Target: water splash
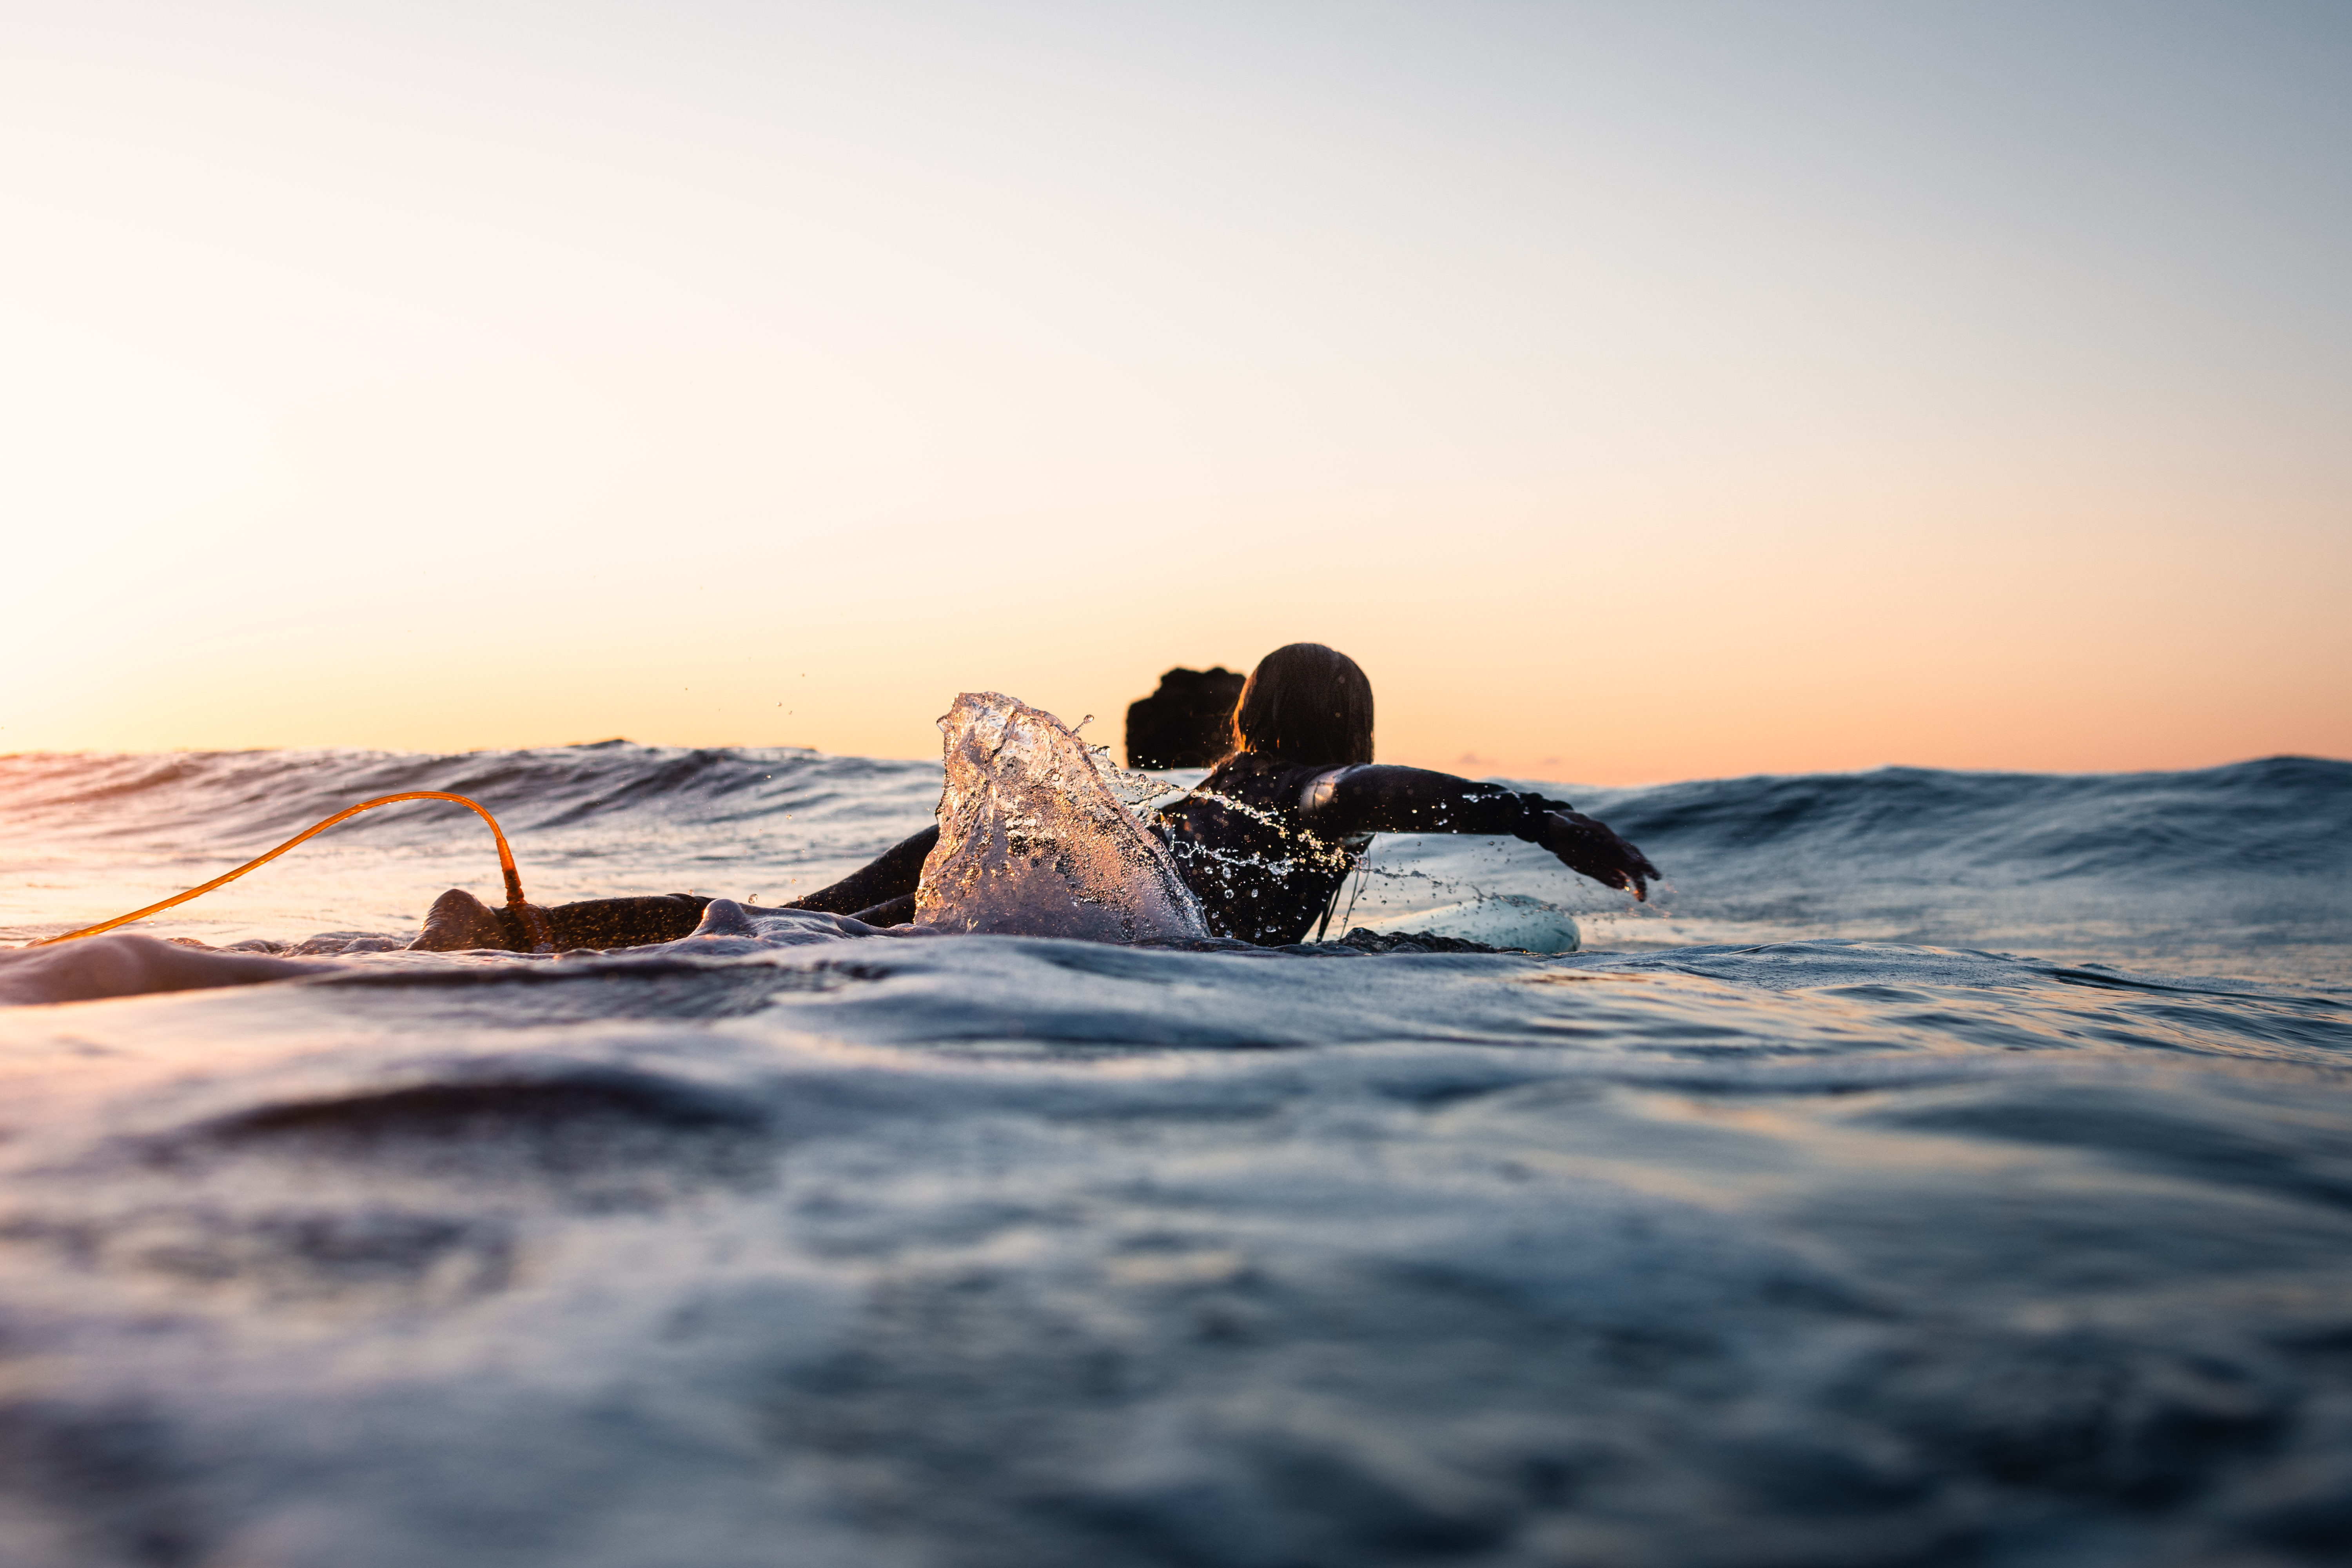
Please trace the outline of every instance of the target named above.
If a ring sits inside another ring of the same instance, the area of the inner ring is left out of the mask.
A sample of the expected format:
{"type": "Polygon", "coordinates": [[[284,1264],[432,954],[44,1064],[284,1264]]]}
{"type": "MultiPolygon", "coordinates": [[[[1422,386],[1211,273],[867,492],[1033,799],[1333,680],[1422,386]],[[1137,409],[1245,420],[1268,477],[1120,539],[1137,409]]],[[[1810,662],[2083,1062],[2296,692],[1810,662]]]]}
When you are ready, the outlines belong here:
{"type": "Polygon", "coordinates": [[[954,931],[1054,936],[1108,942],[1203,938],[1209,933],[1200,906],[1169,855],[1111,788],[1086,744],[1054,716],[997,693],[964,693],[943,719],[945,784],[939,812],[940,840],[926,861],[917,894],[917,922],[954,931]]]}
{"type": "Polygon", "coordinates": [[[1192,788],[1188,784],[1154,773],[1124,768],[1112,760],[1108,745],[1087,745],[1087,756],[1107,789],[1124,805],[1149,822],[1156,810],[1184,797],[1192,788]]]}

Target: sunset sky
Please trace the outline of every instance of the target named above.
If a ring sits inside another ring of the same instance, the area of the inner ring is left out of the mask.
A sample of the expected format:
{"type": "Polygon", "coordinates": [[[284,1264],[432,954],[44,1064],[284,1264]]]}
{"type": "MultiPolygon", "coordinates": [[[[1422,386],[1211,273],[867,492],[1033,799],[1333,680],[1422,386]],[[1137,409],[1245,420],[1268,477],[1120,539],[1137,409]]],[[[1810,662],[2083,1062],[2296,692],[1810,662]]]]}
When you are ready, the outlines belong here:
{"type": "Polygon", "coordinates": [[[935,756],[933,721],[962,689],[1009,691],[1116,742],[1120,711],[1171,664],[1246,666],[1283,641],[1330,641],[1372,674],[1384,759],[1593,783],[1901,764],[2133,770],[2352,750],[2352,16],[2345,5],[721,4],[113,5],[0,6],[0,751],[347,744],[439,750],[627,738],[935,756]]]}

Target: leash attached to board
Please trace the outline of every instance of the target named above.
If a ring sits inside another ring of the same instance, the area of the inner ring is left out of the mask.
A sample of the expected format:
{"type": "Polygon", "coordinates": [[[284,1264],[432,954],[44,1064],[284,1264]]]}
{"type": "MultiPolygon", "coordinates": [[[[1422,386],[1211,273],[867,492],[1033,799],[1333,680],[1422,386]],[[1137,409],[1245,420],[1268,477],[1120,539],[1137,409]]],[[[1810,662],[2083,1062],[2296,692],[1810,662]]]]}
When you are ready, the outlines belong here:
{"type": "Polygon", "coordinates": [[[492,814],[477,801],[455,793],[422,791],[396,794],[364,801],[331,816],[254,859],[201,885],[173,897],[100,923],[26,944],[35,946],[62,942],[100,934],[201,896],[247,874],[329,828],[364,811],[391,804],[416,800],[442,800],[462,805],[479,816],[493,834],[504,879],[508,910],[515,916],[534,952],[552,952],[553,931],[544,910],[527,902],[509,846],[492,814]]]}

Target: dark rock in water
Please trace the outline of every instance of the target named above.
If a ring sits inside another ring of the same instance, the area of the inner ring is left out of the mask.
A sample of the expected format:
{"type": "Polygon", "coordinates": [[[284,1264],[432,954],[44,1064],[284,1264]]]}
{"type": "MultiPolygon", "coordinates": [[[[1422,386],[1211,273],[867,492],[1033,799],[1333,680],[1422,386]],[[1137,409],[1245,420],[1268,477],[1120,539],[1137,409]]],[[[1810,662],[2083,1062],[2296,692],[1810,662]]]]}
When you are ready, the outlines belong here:
{"type": "Polygon", "coordinates": [[[1179,667],[1166,671],[1153,694],[1131,703],[1127,712],[1125,735],[1127,765],[1139,770],[1211,766],[1231,748],[1230,719],[1247,678],[1220,666],[1203,672],[1179,667]]]}

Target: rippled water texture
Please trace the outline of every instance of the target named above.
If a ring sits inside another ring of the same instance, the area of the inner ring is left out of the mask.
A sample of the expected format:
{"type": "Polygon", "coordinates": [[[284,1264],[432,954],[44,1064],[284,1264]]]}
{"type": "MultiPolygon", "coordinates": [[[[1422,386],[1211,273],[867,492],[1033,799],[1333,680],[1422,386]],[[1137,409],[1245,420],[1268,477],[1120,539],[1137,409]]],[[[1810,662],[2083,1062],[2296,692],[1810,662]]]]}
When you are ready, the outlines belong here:
{"type": "Polygon", "coordinates": [[[1566,957],[1174,951],[997,936],[856,936],[833,918],[761,912],[919,826],[938,795],[938,768],[785,752],[682,752],[618,745],[527,753],[0,759],[10,941],[104,917],[198,881],[353,798],[417,787],[480,795],[509,826],[534,898],[692,889],[726,896],[698,938],[616,956],[461,957],[371,952],[453,881],[495,895],[488,834],[455,807],[391,807],[151,928],[246,952],[198,952],[133,935],[1,956],[0,1108],[0,1561],[17,1565],[1021,1565],[2337,1563],[2352,1549],[2352,765],[2286,759],[2202,773],[2105,779],[1893,773],[1564,793],[1639,840],[1673,879],[1654,910],[1574,884],[1520,846],[1391,840],[1356,919],[1510,892],[1576,909],[1591,950],[1566,957]],[[37,997],[185,984],[202,987],[37,1005],[37,997]]]}

